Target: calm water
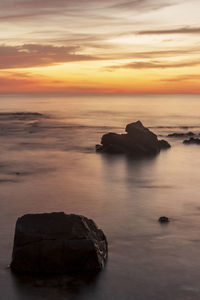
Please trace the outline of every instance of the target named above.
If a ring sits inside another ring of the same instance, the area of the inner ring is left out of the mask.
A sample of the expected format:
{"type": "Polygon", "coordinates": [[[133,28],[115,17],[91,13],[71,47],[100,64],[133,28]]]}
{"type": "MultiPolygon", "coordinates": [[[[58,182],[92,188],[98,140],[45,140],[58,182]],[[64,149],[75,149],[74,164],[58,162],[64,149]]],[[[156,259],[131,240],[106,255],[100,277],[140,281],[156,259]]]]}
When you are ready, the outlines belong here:
{"type": "Polygon", "coordinates": [[[0,103],[0,254],[0,299],[66,299],[109,300],[116,299],[153,300],[162,299],[167,300],[200,299],[200,183],[200,145],[182,145],[182,139],[168,139],[172,146],[170,150],[162,152],[154,159],[132,160],[120,155],[113,156],[96,154],[94,150],[95,144],[99,143],[102,134],[109,131],[123,132],[125,125],[130,122],[140,120],[164,139],[168,133],[192,131],[200,134],[200,96],[182,96],[74,97],[40,97],[0,96],[0,103]],[[14,228],[17,217],[26,213],[49,212],[53,211],[82,214],[95,220],[99,227],[103,229],[109,241],[109,259],[105,270],[98,276],[94,282],[86,283],[80,280],[74,281],[70,288],[53,287],[49,284],[42,285],[15,278],[7,267],[11,259],[14,228]],[[171,218],[171,222],[163,227],[156,221],[162,214],[171,218]],[[44,114],[43,116],[33,115],[15,116],[12,112],[36,112],[44,114]]]}

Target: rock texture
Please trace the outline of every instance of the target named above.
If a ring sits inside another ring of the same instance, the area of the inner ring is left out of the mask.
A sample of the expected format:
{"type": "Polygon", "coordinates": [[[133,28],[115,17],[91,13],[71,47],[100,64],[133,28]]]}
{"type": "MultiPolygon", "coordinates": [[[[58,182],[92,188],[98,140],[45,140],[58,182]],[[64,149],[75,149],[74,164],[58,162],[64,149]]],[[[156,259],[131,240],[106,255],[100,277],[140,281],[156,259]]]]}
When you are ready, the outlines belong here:
{"type": "Polygon", "coordinates": [[[34,214],[28,214],[23,216],[17,220],[15,232],[13,252],[11,265],[11,269],[16,272],[26,274],[61,274],[73,272],[92,271],[98,271],[104,267],[107,257],[107,240],[102,230],[98,229],[95,223],[91,220],[83,216],[71,214],[67,215],[62,212],[58,213],[34,214]]]}
{"type": "Polygon", "coordinates": [[[124,153],[139,156],[154,155],[158,153],[161,149],[165,149],[170,147],[169,143],[163,140],[161,141],[158,140],[156,135],[147,128],[143,126],[143,124],[139,121],[132,123],[128,124],[125,129],[127,133],[125,134],[108,133],[102,136],[101,142],[102,146],[97,144],[96,148],[98,152],[117,153],[124,153]]]}

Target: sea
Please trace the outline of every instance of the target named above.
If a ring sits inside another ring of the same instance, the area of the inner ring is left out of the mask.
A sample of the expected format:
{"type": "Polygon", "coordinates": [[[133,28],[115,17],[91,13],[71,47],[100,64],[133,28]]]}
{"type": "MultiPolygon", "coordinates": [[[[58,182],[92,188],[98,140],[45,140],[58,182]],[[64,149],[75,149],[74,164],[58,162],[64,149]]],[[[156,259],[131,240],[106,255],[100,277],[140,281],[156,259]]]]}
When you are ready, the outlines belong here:
{"type": "Polygon", "coordinates": [[[167,135],[174,132],[183,133],[191,131],[198,136],[200,132],[200,95],[117,95],[107,96],[21,95],[0,95],[0,300],[62,299],[85,300],[179,300],[200,299],[200,145],[183,145],[184,138],[171,138],[167,135]],[[105,269],[92,279],[87,277],[54,279],[35,279],[17,276],[12,273],[9,267],[11,260],[16,219],[27,213],[60,212],[80,214],[92,219],[104,232],[107,237],[109,248],[108,260],[105,269]],[[165,139],[171,144],[171,148],[161,152],[155,157],[136,159],[122,155],[115,155],[96,153],[95,145],[100,143],[102,135],[108,132],[124,133],[126,124],[139,120],[161,139],[165,139]],[[171,221],[167,224],[160,224],[158,220],[160,216],[167,216],[171,221]]]}

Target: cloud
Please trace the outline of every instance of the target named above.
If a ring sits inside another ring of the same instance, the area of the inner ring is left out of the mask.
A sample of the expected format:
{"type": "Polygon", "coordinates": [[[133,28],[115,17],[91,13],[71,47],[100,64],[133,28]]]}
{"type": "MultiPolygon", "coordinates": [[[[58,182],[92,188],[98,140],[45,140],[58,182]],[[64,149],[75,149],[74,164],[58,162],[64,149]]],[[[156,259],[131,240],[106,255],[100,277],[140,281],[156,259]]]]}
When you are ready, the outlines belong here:
{"type": "MultiPolygon", "coordinates": [[[[62,15],[66,15],[74,17],[86,15],[100,15],[103,19],[108,13],[108,18],[113,16],[109,14],[112,10],[120,12],[122,10],[136,12],[140,11],[143,12],[150,11],[162,8],[173,4],[168,0],[134,0],[130,1],[122,0],[100,0],[102,1],[96,0],[44,0],[45,1],[37,0],[1,0],[0,20],[5,21],[30,18],[44,16],[48,15],[50,16],[58,14],[62,15]]],[[[177,3],[174,1],[173,5],[177,3]]]]}
{"type": "Polygon", "coordinates": [[[134,62],[130,62],[132,63],[118,65],[106,67],[106,68],[108,71],[112,71],[116,69],[160,69],[175,68],[190,67],[200,65],[200,60],[196,60],[198,61],[192,61],[175,63],[167,62],[162,63],[157,61],[143,62],[145,61],[134,62]]]}
{"type": "Polygon", "coordinates": [[[69,14],[73,12],[79,12],[84,5],[89,0],[82,0],[80,4],[80,1],[78,7],[78,0],[70,1],[72,0],[46,0],[42,1],[38,0],[2,0],[1,4],[0,19],[1,21],[5,21],[24,20],[28,18],[32,19],[33,18],[39,18],[42,16],[47,16],[62,15],[67,12],[69,14]]]}
{"type": "MultiPolygon", "coordinates": [[[[149,59],[182,55],[189,53],[198,54],[200,50],[191,48],[179,50],[180,49],[151,51],[130,53],[121,52],[117,53],[104,50],[112,50],[112,46],[108,44],[98,43],[94,40],[92,43],[92,36],[85,36],[85,44],[81,46],[60,46],[36,44],[27,44],[14,46],[0,45],[0,69],[30,68],[33,67],[49,66],[62,63],[88,61],[122,59],[149,59]],[[83,47],[90,47],[98,49],[100,54],[97,55],[81,54],[83,47]]],[[[130,63],[107,67],[106,69],[111,71],[111,70],[123,68],[135,69],[156,68],[169,68],[190,66],[199,64],[199,61],[175,63],[163,63],[156,61],[144,62],[144,60],[130,63]]],[[[68,44],[73,44],[73,39],[70,39],[64,43],[68,44]]],[[[79,38],[80,43],[81,45],[81,36],[79,38]]]]}
{"type": "MultiPolygon", "coordinates": [[[[188,49],[180,51],[176,50],[151,51],[147,52],[123,53],[121,52],[117,53],[113,53],[109,51],[105,51],[105,49],[112,49],[112,45],[101,43],[96,43],[95,38],[92,42],[92,37],[86,36],[84,41],[84,35],[82,41],[81,36],[77,42],[77,43],[83,41],[85,42],[84,47],[90,47],[94,48],[99,49],[100,53],[99,55],[92,55],[80,54],[83,47],[79,46],[56,46],[52,45],[32,44],[17,45],[17,46],[0,45],[0,69],[30,68],[33,67],[49,66],[58,64],[63,63],[71,62],[90,61],[102,60],[125,59],[123,58],[130,59],[149,58],[169,56],[175,56],[182,53],[184,54],[187,53],[188,49]]],[[[150,63],[138,62],[129,64],[111,67],[112,69],[123,68],[134,68],[157,67],[165,67],[156,63],[150,63]]],[[[73,38],[65,41],[66,44],[73,44],[73,38]]],[[[190,48],[190,54],[192,51],[190,48]]]]}
{"type": "Polygon", "coordinates": [[[151,35],[174,34],[199,34],[200,32],[200,27],[181,27],[179,28],[170,29],[158,30],[149,30],[141,31],[137,32],[137,34],[142,35],[151,35]]]}
{"type": "Polygon", "coordinates": [[[17,46],[12,46],[0,45],[0,58],[1,56],[0,65],[0,69],[20,68],[24,68],[53,65],[61,63],[69,62],[88,61],[93,60],[97,60],[100,58],[87,55],[82,55],[77,53],[80,51],[80,47],[71,46],[71,47],[47,45],[31,44],[27,44],[23,45],[17,46]]]}
{"type": "Polygon", "coordinates": [[[190,74],[186,75],[182,75],[174,77],[166,78],[165,78],[160,81],[169,82],[180,82],[184,81],[182,82],[187,81],[199,81],[200,79],[200,74],[190,74]]]}
{"type": "Polygon", "coordinates": [[[167,6],[171,5],[169,1],[159,1],[153,0],[155,1],[149,0],[135,0],[131,1],[122,1],[119,3],[113,5],[109,8],[128,10],[139,11],[149,11],[162,8],[167,6]]]}
{"type": "Polygon", "coordinates": [[[195,47],[197,48],[190,48],[174,49],[162,50],[138,52],[122,54],[121,58],[125,57],[131,59],[150,59],[157,58],[170,57],[174,57],[188,55],[188,53],[193,54],[191,55],[196,55],[200,54],[200,50],[199,47],[195,47]]]}

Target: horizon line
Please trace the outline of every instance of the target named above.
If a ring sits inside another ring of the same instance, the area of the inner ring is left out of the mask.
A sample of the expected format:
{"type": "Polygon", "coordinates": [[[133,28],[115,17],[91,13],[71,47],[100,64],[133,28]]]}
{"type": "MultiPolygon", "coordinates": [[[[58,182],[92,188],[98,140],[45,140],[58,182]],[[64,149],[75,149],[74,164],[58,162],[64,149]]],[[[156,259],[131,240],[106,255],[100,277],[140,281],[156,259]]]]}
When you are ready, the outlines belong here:
{"type": "Polygon", "coordinates": [[[200,95],[200,92],[196,92],[192,93],[193,92],[183,93],[179,92],[175,93],[156,93],[152,92],[136,93],[73,93],[55,92],[49,92],[51,93],[45,92],[14,92],[6,93],[8,92],[2,93],[1,91],[0,96],[24,96],[28,95],[33,96],[45,96],[43,95],[50,96],[54,96],[52,95],[61,96],[104,96],[133,96],[138,95],[136,96],[149,95],[155,95],[153,96],[160,95],[164,96],[173,95],[200,95]]]}

